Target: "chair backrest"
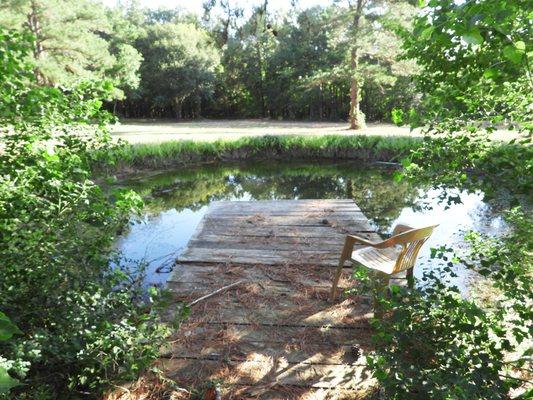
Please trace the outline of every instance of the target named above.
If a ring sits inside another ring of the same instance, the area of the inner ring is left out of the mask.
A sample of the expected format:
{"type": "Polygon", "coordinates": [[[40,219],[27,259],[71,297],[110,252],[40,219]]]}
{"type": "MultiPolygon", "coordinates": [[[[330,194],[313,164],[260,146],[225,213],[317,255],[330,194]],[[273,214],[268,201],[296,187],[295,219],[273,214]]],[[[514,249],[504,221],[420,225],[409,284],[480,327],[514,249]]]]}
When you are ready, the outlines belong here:
{"type": "Polygon", "coordinates": [[[401,245],[402,249],[397,259],[393,273],[397,273],[414,267],[417,256],[422,246],[431,235],[433,231],[438,225],[431,226],[404,231],[389,238],[386,242],[392,246],[397,245],[401,245]]]}

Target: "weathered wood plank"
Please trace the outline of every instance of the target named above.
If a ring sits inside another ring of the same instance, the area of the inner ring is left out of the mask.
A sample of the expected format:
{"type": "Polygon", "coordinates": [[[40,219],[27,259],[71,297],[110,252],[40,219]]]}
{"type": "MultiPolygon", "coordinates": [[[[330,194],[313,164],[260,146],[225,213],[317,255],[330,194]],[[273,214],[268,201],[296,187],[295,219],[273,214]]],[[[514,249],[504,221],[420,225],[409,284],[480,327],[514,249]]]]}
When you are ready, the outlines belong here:
{"type": "Polygon", "coordinates": [[[372,349],[370,333],[358,335],[355,339],[351,329],[303,327],[290,327],[280,326],[266,330],[264,326],[258,325],[210,324],[185,323],[174,339],[162,349],[162,355],[166,358],[226,359],[236,361],[246,361],[248,354],[262,354],[275,358],[282,358],[291,363],[324,364],[360,364],[364,354],[372,349]]]}
{"type": "Polygon", "coordinates": [[[258,354],[245,361],[182,359],[159,360],[160,367],[169,378],[178,380],[182,382],[197,382],[200,376],[205,377],[210,380],[215,380],[224,377],[232,377],[230,384],[249,385],[257,385],[265,383],[275,383],[281,385],[291,385],[318,388],[334,388],[339,387],[355,389],[362,389],[371,386],[373,382],[365,365],[350,365],[290,363],[285,360],[275,359],[258,354]]]}
{"type": "Polygon", "coordinates": [[[280,225],[275,227],[267,226],[253,226],[249,224],[239,226],[230,224],[214,223],[207,221],[199,227],[199,234],[195,237],[200,237],[202,233],[229,235],[232,236],[277,236],[300,237],[327,237],[332,235],[341,234],[339,235],[366,233],[375,233],[369,223],[364,223],[360,222],[349,226],[338,225],[332,226],[322,225],[286,226],[280,225]]]}
{"type": "MultiPolygon", "coordinates": [[[[238,280],[244,280],[250,282],[259,282],[263,284],[274,283],[281,283],[297,285],[297,286],[330,287],[334,272],[331,268],[317,265],[291,265],[284,268],[271,268],[271,266],[262,266],[258,265],[253,267],[249,265],[243,264],[230,265],[226,264],[177,264],[174,269],[173,273],[168,280],[169,284],[180,283],[184,284],[199,283],[222,286],[229,284],[238,280]]],[[[346,267],[344,276],[349,276],[352,269],[351,267],[346,267]]]]}
{"type": "Polygon", "coordinates": [[[194,248],[187,248],[179,258],[179,262],[202,262],[221,263],[252,264],[274,265],[292,263],[325,265],[335,267],[338,262],[338,256],[334,256],[330,251],[314,250],[297,250],[293,251],[285,250],[265,250],[243,249],[217,249],[192,247],[194,248]]]}
{"type": "MultiPolygon", "coordinates": [[[[266,290],[271,288],[278,292],[284,291],[288,292],[298,290],[318,291],[331,288],[332,281],[335,270],[329,266],[311,265],[289,265],[285,268],[256,265],[252,268],[250,265],[214,264],[199,265],[195,264],[178,264],[175,268],[167,283],[169,289],[181,297],[197,295],[199,297],[237,281],[243,281],[249,283],[256,283],[266,290]]],[[[340,291],[357,284],[349,279],[353,269],[350,265],[344,268],[338,287],[340,291]]],[[[405,271],[392,278],[391,281],[396,284],[404,284],[400,282],[405,280],[405,271]]]]}
{"type": "MultiPolygon", "coordinates": [[[[189,241],[189,246],[196,245],[195,241],[217,242],[226,243],[237,243],[245,246],[249,244],[263,243],[272,245],[274,247],[280,244],[303,244],[313,246],[322,244],[335,245],[344,245],[344,240],[347,235],[334,231],[326,236],[319,237],[315,236],[302,236],[260,235],[254,235],[250,236],[245,234],[244,232],[238,235],[213,234],[207,231],[199,237],[195,239],[194,238],[189,241]]],[[[374,233],[363,232],[358,235],[368,240],[380,240],[378,235],[374,233]]]]}
{"type": "MultiPolygon", "coordinates": [[[[192,308],[196,321],[204,323],[256,324],[269,325],[323,327],[327,326],[348,328],[352,327],[369,328],[369,321],[373,314],[369,303],[365,301],[355,303],[352,299],[332,305],[326,301],[330,288],[309,289],[300,291],[288,291],[282,287],[269,287],[267,292],[260,284],[248,284],[243,287],[218,296],[211,301],[202,302],[192,308]]],[[[173,294],[177,300],[189,301],[198,296],[185,292],[182,296],[178,291],[173,294]]]]}
{"type": "Polygon", "coordinates": [[[371,332],[360,330],[354,336],[354,330],[349,328],[327,327],[297,327],[279,325],[274,328],[265,329],[265,325],[257,324],[215,324],[199,323],[193,319],[183,322],[179,329],[162,351],[164,353],[171,353],[181,346],[188,347],[206,343],[213,344],[217,342],[229,343],[250,342],[258,342],[288,344],[299,344],[301,348],[307,345],[312,346],[318,344],[329,347],[358,345],[364,352],[372,349],[371,332]]]}
{"type": "Polygon", "coordinates": [[[222,217],[218,216],[206,216],[205,221],[207,225],[220,223],[225,224],[230,224],[236,226],[250,225],[253,226],[269,226],[273,227],[282,226],[329,226],[333,227],[336,226],[355,227],[364,226],[367,222],[367,218],[332,218],[300,216],[291,216],[287,215],[279,216],[259,216],[255,215],[249,216],[240,216],[222,217]]]}
{"type": "Polygon", "coordinates": [[[282,210],[289,209],[293,210],[302,209],[307,209],[320,207],[337,209],[338,208],[346,207],[360,210],[353,200],[347,199],[303,199],[295,200],[275,199],[277,200],[245,201],[215,201],[210,204],[210,208],[213,210],[226,209],[243,209],[252,210],[256,209],[265,210],[281,209],[282,210]]]}

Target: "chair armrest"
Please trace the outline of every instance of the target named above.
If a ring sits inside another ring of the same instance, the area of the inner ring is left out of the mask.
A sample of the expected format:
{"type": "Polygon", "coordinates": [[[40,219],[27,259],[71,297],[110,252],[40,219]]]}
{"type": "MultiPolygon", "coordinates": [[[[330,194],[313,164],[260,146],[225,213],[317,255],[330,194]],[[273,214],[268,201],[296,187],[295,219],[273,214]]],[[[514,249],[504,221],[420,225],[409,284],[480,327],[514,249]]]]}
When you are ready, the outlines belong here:
{"type": "Polygon", "coordinates": [[[394,236],[407,231],[415,229],[411,227],[406,225],[401,224],[397,224],[399,225],[396,225],[394,229],[393,228],[392,236],[394,236]]]}
{"type": "Polygon", "coordinates": [[[348,243],[353,246],[356,243],[364,244],[364,245],[373,247],[377,247],[383,243],[385,242],[374,243],[367,240],[363,238],[353,235],[347,235],[346,240],[346,244],[348,244],[348,243]]]}

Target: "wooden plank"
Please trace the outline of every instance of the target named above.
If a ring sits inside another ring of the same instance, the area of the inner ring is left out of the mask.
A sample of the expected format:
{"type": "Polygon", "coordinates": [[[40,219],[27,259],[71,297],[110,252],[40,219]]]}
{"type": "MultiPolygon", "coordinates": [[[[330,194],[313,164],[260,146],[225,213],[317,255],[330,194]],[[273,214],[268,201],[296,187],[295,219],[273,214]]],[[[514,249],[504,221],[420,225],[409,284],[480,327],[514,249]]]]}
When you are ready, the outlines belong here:
{"type": "Polygon", "coordinates": [[[317,388],[288,385],[275,385],[273,386],[244,386],[238,391],[244,395],[240,398],[263,400],[330,400],[334,399],[353,400],[360,400],[369,399],[375,397],[376,388],[373,386],[361,387],[354,389],[348,389],[340,387],[330,388],[317,388]]]}
{"type": "MultiPolygon", "coordinates": [[[[336,234],[323,237],[271,236],[216,235],[212,234],[204,234],[197,238],[190,240],[187,247],[202,247],[223,248],[224,245],[228,248],[259,248],[266,247],[279,250],[287,250],[294,249],[299,247],[312,249],[316,248],[318,249],[322,248],[329,249],[335,253],[340,255],[339,249],[344,245],[346,235],[334,233],[336,234]]],[[[360,236],[371,241],[378,241],[374,235],[366,233],[361,233],[360,236]]],[[[361,248],[361,245],[356,244],[355,249],[361,248]]]]}
{"type": "Polygon", "coordinates": [[[352,208],[359,210],[359,208],[353,200],[345,199],[302,199],[296,200],[274,199],[276,200],[246,201],[215,201],[210,204],[210,208],[213,210],[226,209],[245,209],[249,210],[260,209],[279,209],[283,210],[288,209],[305,209],[321,207],[330,208],[339,208],[343,207],[352,208]]]}
{"type": "MultiPolygon", "coordinates": [[[[314,290],[306,290],[299,292],[289,292],[283,289],[277,290],[270,286],[268,293],[259,284],[247,284],[242,290],[237,289],[218,296],[211,301],[202,302],[192,308],[197,322],[206,323],[253,324],[259,324],[271,326],[281,325],[286,326],[331,327],[348,328],[352,327],[369,328],[369,321],[373,316],[369,302],[356,303],[350,299],[340,303],[331,304],[326,301],[329,293],[329,288],[314,290]]],[[[173,293],[177,300],[186,301],[194,300],[189,293],[185,293],[182,297],[179,293],[173,293]]]]}
{"type": "MultiPolygon", "coordinates": [[[[287,246],[302,245],[310,247],[321,247],[321,245],[343,246],[346,235],[336,233],[327,237],[311,237],[269,236],[253,236],[215,235],[206,233],[200,237],[189,241],[188,248],[204,242],[212,242],[227,245],[239,245],[243,246],[263,244],[272,246],[274,248],[279,248],[279,246],[287,246]]],[[[373,236],[366,233],[360,235],[369,240],[373,240],[373,236]]]]}
{"type": "Polygon", "coordinates": [[[225,342],[236,343],[248,341],[255,342],[290,344],[301,344],[301,348],[308,344],[318,343],[329,347],[358,345],[364,352],[372,350],[371,331],[354,330],[349,328],[327,327],[305,327],[277,326],[273,328],[265,329],[265,325],[255,324],[213,324],[199,323],[193,319],[182,322],[179,329],[162,351],[167,354],[171,353],[181,346],[189,347],[201,343],[208,343],[225,342]]]}
{"type": "Polygon", "coordinates": [[[358,218],[352,217],[339,218],[323,217],[316,217],[303,215],[301,216],[291,216],[287,215],[277,216],[264,216],[260,215],[244,216],[230,216],[222,217],[217,215],[215,216],[206,216],[205,218],[206,224],[214,224],[219,223],[243,226],[241,225],[264,226],[319,226],[336,226],[340,225],[345,226],[353,226],[364,225],[367,221],[367,219],[363,217],[358,218]]]}
{"type": "Polygon", "coordinates": [[[222,324],[200,324],[194,323],[184,324],[176,336],[176,340],[172,340],[162,351],[163,358],[171,358],[226,359],[236,361],[245,361],[250,354],[262,354],[275,358],[282,358],[291,363],[324,364],[353,364],[360,363],[365,354],[373,349],[370,332],[362,334],[351,329],[300,327],[288,327],[280,326],[267,330],[262,326],[222,324]]]}
{"type": "Polygon", "coordinates": [[[306,217],[335,218],[341,217],[356,218],[360,218],[365,215],[360,210],[348,208],[332,210],[334,209],[313,210],[258,210],[260,209],[252,210],[241,209],[239,210],[222,210],[219,212],[213,212],[205,214],[210,217],[230,218],[235,217],[245,217],[258,216],[273,217],[280,216],[301,217],[308,216],[306,217]]]}
{"type": "Polygon", "coordinates": [[[291,364],[301,363],[309,364],[350,365],[363,364],[360,357],[360,350],[356,345],[352,346],[346,345],[325,346],[327,344],[307,343],[303,346],[299,343],[286,343],[263,341],[246,341],[221,344],[217,342],[203,342],[193,346],[177,346],[170,351],[164,354],[164,358],[179,358],[205,360],[218,360],[245,361],[249,358],[250,354],[260,354],[267,357],[282,359],[291,364]]]}
{"type": "MultiPolygon", "coordinates": [[[[202,265],[196,264],[177,264],[173,272],[168,281],[170,285],[176,283],[180,283],[184,285],[198,283],[203,283],[207,285],[223,286],[239,280],[243,280],[251,282],[261,282],[262,284],[275,283],[294,283],[299,287],[305,286],[322,287],[330,287],[334,272],[333,268],[315,265],[291,265],[284,269],[280,268],[273,269],[269,266],[257,266],[251,267],[250,265],[206,264],[202,265]]],[[[346,267],[344,276],[349,276],[352,268],[346,267]]]]}
{"type": "Polygon", "coordinates": [[[332,226],[322,225],[284,226],[280,225],[275,227],[269,226],[253,226],[249,224],[236,226],[231,224],[214,223],[211,221],[207,221],[199,227],[198,234],[192,237],[200,237],[204,233],[219,235],[242,236],[277,236],[300,237],[327,237],[331,235],[340,234],[344,238],[345,234],[375,233],[369,223],[360,221],[358,223],[347,226],[339,225],[332,226]]]}
{"type": "Polygon", "coordinates": [[[246,385],[233,385],[240,399],[275,400],[329,400],[333,399],[354,400],[359,400],[370,399],[376,390],[373,386],[369,387],[354,389],[346,389],[341,387],[329,388],[318,388],[289,385],[258,385],[254,386],[246,385]]]}
{"type": "Polygon", "coordinates": [[[230,385],[257,385],[267,383],[275,383],[281,385],[291,385],[318,388],[335,388],[339,387],[355,389],[367,388],[375,383],[368,376],[368,372],[365,365],[310,364],[302,363],[291,364],[284,360],[274,359],[259,354],[245,361],[182,359],[162,359],[158,361],[159,366],[169,378],[182,382],[198,382],[199,377],[204,380],[217,380],[231,377],[230,385]]]}
{"type": "Polygon", "coordinates": [[[178,262],[202,262],[221,263],[252,264],[275,265],[291,263],[308,264],[315,264],[335,267],[338,262],[338,255],[330,252],[331,251],[309,250],[292,251],[286,250],[268,250],[260,251],[252,249],[217,249],[192,247],[187,248],[179,258],[178,262]]]}

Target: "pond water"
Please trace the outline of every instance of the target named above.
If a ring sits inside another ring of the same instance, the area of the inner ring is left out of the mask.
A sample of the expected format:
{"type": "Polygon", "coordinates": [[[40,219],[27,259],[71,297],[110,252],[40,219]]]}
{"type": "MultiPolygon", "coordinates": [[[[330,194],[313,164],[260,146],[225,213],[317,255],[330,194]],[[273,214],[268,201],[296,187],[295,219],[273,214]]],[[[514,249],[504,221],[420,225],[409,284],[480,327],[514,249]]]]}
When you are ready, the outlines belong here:
{"type": "MultiPolygon", "coordinates": [[[[118,240],[117,247],[128,260],[145,260],[148,264],[146,285],[165,284],[174,261],[186,245],[206,211],[210,202],[218,200],[230,200],[234,201],[276,199],[351,198],[356,202],[380,234],[387,235],[397,223],[402,222],[415,226],[439,224],[433,235],[421,251],[414,275],[421,276],[424,269],[430,266],[430,248],[443,245],[456,248],[464,247],[463,233],[471,229],[498,234],[505,228],[502,219],[492,213],[490,206],[484,203],[482,193],[469,194],[447,189],[448,193],[459,195],[462,202],[458,204],[440,204],[439,199],[445,190],[425,189],[394,180],[394,170],[373,164],[365,165],[349,162],[295,162],[283,163],[273,161],[248,164],[222,164],[183,168],[170,171],[145,173],[115,183],[114,186],[134,189],[145,199],[145,207],[141,217],[132,219],[129,230],[118,240]]],[[[466,292],[472,277],[469,272],[457,267],[458,277],[450,280],[466,292]]]]}

